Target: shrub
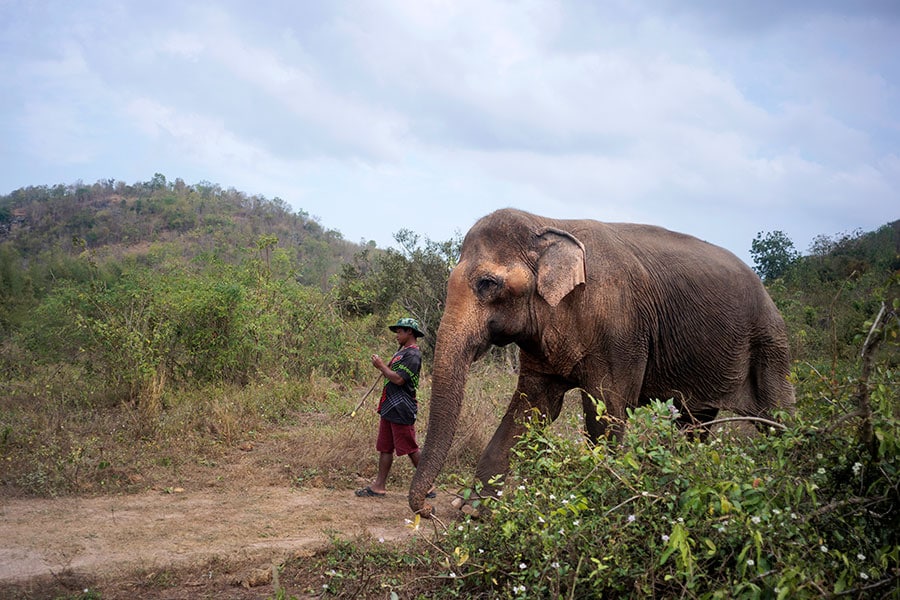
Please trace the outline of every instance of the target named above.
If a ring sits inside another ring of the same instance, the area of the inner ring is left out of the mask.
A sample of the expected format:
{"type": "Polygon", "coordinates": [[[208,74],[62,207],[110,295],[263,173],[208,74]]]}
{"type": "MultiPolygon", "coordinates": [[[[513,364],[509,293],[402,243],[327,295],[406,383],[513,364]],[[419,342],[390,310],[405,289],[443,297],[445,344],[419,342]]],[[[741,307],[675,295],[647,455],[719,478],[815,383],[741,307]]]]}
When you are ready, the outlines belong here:
{"type": "Polygon", "coordinates": [[[847,432],[801,410],[782,434],[760,436],[718,431],[707,441],[699,443],[675,428],[676,410],[672,403],[658,402],[631,412],[623,445],[614,447],[605,441],[595,445],[557,437],[533,420],[514,449],[511,474],[500,499],[485,501],[490,516],[485,522],[466,518],[448,533],[448,566],[457,581],[455,591],[483,597],[596,597],[797,598],[841,594],[857,597],[890,593],[900,573],[898,422],[894,415],[879,413],[880,451],[874,456],[848,438],[847,432]]]}

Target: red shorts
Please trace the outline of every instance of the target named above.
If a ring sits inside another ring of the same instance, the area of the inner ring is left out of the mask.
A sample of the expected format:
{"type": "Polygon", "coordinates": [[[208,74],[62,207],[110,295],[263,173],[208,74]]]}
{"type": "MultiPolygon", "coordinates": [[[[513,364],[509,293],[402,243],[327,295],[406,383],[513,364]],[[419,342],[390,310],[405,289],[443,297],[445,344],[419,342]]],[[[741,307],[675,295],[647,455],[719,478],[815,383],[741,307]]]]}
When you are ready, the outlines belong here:
{"type": "Polygon", "coordinates": [[[404,425],[391,422],[381,417],[379,427],[378,436],[376,444],[376,450],[381,453],[392,453],[396,450],[397,456],[404,456],[415,452],[419,450],[416,440],[414,425],[404,425]]]}

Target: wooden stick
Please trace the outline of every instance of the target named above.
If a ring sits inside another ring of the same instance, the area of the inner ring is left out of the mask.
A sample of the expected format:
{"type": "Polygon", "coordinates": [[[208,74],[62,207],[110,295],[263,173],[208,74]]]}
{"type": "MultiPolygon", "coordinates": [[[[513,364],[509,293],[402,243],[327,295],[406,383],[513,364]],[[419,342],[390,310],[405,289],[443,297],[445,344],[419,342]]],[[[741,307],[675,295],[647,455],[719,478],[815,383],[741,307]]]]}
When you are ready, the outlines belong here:
{"type": "Polygon", "coordinates": [[[354,417],[359,409],[361,408],[366,399],[372,392],[382,378],[380,374],[379,377],[374,381],[372,385],[366,393],[362,398],[359,403],[354,410],[344,416],[354,417]]]}

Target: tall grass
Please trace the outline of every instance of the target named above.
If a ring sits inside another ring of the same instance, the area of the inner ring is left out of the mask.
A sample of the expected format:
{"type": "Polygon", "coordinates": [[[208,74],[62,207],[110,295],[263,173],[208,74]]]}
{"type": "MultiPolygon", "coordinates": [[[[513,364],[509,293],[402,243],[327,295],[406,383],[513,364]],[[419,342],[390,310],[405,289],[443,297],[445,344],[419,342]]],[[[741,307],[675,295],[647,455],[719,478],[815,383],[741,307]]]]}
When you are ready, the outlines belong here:
{"type": "MultiPolygon", "coordinates": [[[[111,402],[76,365],[36,366],[25,375],[0,382],[0,493],[8,495],[56,496],[81,493],[132,492],[153,487],[176,485],[191,477],[191,468],[223,464],[239,447],[267,447],[264,460],[297,485],[315,478],[336,485],[355,486],[359,477],[373,477],[377,459],[374,448],[378,419],[375,411],[380,391],[380,380],[353,417],[351,413],[378,376],[373,368],[361,362],[357,370],[367,377],[337,381],[314,370],[305,379],[263,378],[245,385],[217,382],[188,387],[169,386],[162,391],[154,411],[148,411],[146,402],[111,402]]],[[[457,433],[444,473],[471,473],[479,455],[500,419],[516,377],[508,370],[486,363],[473,366],[457,433]]],[[[432,383],[426,368],[419,392],[419,444],[424,443],[432,383]]],[[[408,485],[412,471],[407,461],[397,461],[389,484],[396,490],[408,485]]]]}

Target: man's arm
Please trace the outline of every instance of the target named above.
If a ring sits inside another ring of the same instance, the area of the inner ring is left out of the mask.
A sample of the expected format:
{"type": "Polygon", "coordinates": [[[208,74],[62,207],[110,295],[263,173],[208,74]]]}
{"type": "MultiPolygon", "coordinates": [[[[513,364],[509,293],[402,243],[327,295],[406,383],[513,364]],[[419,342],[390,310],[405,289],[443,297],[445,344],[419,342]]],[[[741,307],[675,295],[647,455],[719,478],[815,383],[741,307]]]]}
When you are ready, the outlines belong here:
{"type": "Polygon", "coordinates": [[[372,364],[390,381],[396,385],[405,385],[406,379],[401,374],[389,368],[378,355],[372,355],[372,364]]]}

